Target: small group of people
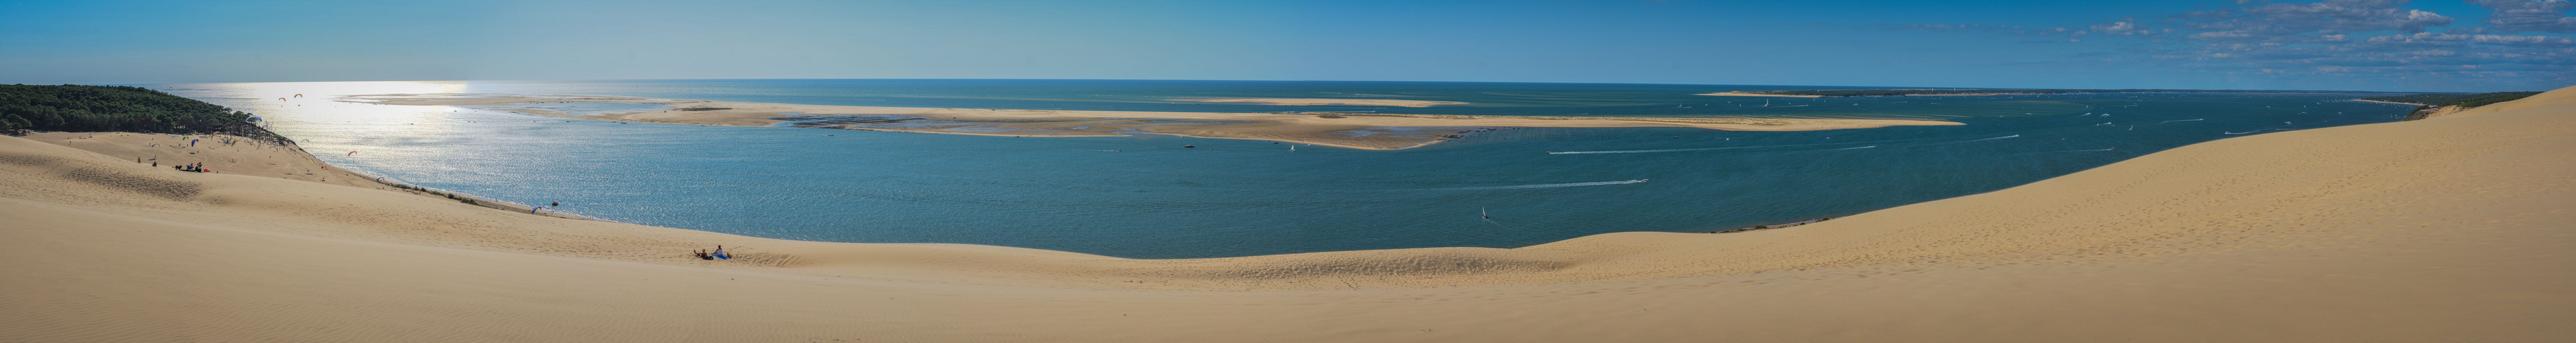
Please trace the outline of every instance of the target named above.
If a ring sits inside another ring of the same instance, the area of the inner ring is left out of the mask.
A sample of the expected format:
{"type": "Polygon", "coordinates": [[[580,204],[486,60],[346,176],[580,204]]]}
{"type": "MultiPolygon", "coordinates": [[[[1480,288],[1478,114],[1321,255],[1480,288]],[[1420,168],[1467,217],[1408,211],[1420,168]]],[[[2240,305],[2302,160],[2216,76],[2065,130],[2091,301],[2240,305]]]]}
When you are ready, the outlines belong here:
{"type": "Polygon", "coordinates": [[[179,165],[174,166],[175,169],[187,172],[208,173],[213,171],[203,168],[202,163],[191,163],[193,164],[179,165]]]}
{"type": "Polygon", "coordinates": [[[732,256],[719,244],[714,251],[710,252],[703,250],[693,251],[693,255],[697,258],[705,260],[730,259],[732,256]]]}

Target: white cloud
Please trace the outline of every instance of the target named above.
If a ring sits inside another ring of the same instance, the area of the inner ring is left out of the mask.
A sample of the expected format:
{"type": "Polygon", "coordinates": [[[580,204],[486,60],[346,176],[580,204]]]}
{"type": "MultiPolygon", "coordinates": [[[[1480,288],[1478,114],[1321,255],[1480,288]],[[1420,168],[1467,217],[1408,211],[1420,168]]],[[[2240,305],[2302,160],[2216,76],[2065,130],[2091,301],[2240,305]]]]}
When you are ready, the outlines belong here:
{"type": "Polygon", "coordinates": [[[2063,38],[2056,42],[2077,43],[2083,34],[2101,34],[2099,40],[2135,42],[2122,47],[2123,55],[2170,65],[2182,70],[2275,75],[2309,74],[2355,76],[2464,78],[2469,79],[2517,78],[2516,83],[2538,80],[2576,80],[2576,38],[2563,35],[2512,35],[2517,32],[2576,32],[2576,21],[2561,13],[2576,7],[2567,0],[2467,0],[2498,12],[2479,27],[2454,27],[2434,33],[2435,29],[2454,24],[2454,17],[2404,7],[2410,3],[2396,0],[2310,0],[2315,2],[2240,1],[2237,5],[2175,15],[2162,21],[2127,18],[2074,29],[2026,29],[2002,25],[1980,26],[2023,35],[2049,35],[2063,38]]]}
{"type": "Polygon", "coordinates": [[[2130,21],[2120,21],[2111,23],[2094,25],[2089,27],[2090,31],[2108,35],[2119,35],[2123,36],[2152,34],[2156,31],[2140,30],[2134,22],[2130,21]]]}
{"type": "Polygon", "coordinates": [[[2426,11],[2398,8],[2408,2],[2392,0],[2327,0],[2319,3],[2269,3],[2256,6],[2217,9],[2183,14],[2185,25],[2204,30],[2229,30],[2271,35],[2280,35],[2326,31],[2349,32],[2392,30],[2407,32],[2423,32],[2426,28],[2447,25],[2453,22],[2453,18],[2426,11]]]}
{"type": "Polygon", "coordinates": [[[2576,8],[2576,4],[2565,0],[2470,0],[2467,2],[2491,9],[2490,19],[2483,22],[2501,33],[2524,32],[2576,32],[2576,18],[2569,17],[2566,12],[2576,8]]]}
{"type": "Polygon", "coordinates": [[[2253,35],[2249,33],[2240,31],[2215,31],[2211,32],[2203,32],[2190,35],[2189,38],[2208,40],[2233,40],[2251,38],[2253,35]]]}

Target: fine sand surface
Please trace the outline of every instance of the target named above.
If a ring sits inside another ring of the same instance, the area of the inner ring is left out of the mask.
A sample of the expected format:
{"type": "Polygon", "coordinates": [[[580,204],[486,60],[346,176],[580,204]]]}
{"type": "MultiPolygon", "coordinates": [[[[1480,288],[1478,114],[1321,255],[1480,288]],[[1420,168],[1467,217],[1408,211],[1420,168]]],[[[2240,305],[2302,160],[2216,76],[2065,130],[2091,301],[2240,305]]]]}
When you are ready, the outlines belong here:
{"type": "Polygon", "coordinates": [[[1461,135],[1507,127],[1685,127],[1737,131],[1804,131],[1920,125],[1963,125],[1944,121],[1863,119],[1493,116],[1360,113],[1242,113],[1034,110],[842,106],[679,100],[596,96],[548,97],[390,94],[346,97],[340,101],[396,105],[488,106],[556,102],[666,103],[672,110],[580,116],[529,109],[500,108],[524,113],[582,119],[722,126],[766,126],[788,121],[776,118],[804,116],[866,115],[902,117],[908,125],[880,126],[852,123],[821,124],[814,127],[888,131],[1000,136],[1061,137],[1123,136],[1138,133],[1164,134],[1206,138],[1261,140],[1380,150],[1412,148],[1446,141],[1461,135]],[[1376,130],[1382,128],[1407,128],[1403,130],[1376,130]]]}
{"type": "MultiPolygon", "coordinates": [[[[179,173],[40,139],[0,138],[0,293],[0,341],[758,341],[1138,341],[2139,342],[2569,341],[2576,334],[2576,195],[2576,88],[2428,120],[2291,131],[2196,144],[2010,189],[1871,212],[1793,228],[1723,234],[1613,233],[1515,249],[1445,248],[1335,252],[1216,259],[1138,260],[992,246],[799,242],[511,213],[396,192],[258,175],[179,173]],[[745,257],[721,262],[689,259],[685,252],[721,244],[745,257]]],[[[278,152],[241,148],[199,153],[251,158],[278,152]]]]}
{"type": "MultiPolygon", "coordinates": [[[[444,196],[394,187],[399,182],[330,166],[313,157],[312,153],[340,153],[357,157],[365,152],[308,152],[295,145],[276,145],[230,135],[179,135],[114,132],[79,133],[75,131],[29,134],[24,139],[70,147],[141,165],[177,171],[177,165],[198,164],[212,174],[262,176],[405,193],[449,201],[444,196]],[[190,140],[198,141],[192,147],[190,140]]],[[[477,198],[482,206],[522,212],[531,210],[525,205],[494,202],[477,198]]],[[[577,217],[553,212],[538,212],[545,215],[572,218],[577,217]]]]}
{"type": "Polygon", "coordinates": [[[1169,99],[1175,101],[1214,102],[1235,102],[1256,103],[1266,105],[1295,106],[1327,106],[1331,105],[1354,106],[1379,106],[1412,107],[1417,108],[1444,105],[1463,105],[1467,102],[1387,99],[1335,99],[1313,98],[1187,98],[1183,99],[1169,99]]]}

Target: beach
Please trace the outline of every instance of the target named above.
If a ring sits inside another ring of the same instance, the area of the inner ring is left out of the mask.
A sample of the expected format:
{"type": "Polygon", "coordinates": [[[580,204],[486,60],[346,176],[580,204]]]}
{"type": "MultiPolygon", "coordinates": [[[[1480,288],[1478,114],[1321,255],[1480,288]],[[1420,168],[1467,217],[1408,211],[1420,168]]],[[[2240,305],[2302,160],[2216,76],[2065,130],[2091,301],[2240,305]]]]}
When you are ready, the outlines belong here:
{"type": "MultiPolygon", "coordinates": [[[[0,140],[0,257],[13,265],[0,271],[1,341],[1812,341],[1839,342],[1936,341],[2554,341],[2576,336],[2561,320],[2576,313],[2576,236],[2563,232],[2575,219],[2576,88],[2425,120],[2292,131],[2200,143],[2009,189],[1864,213],[1788,228],[1727,234],[1611,233],[1513,249],[1441,248],[1328,252],[1212,259],[1142,260],[995,246],[808,242],[530,215],[381,189],[254,173],[182,173],[111,154],[138,142],[81,142],[67,134],[0,140]],[[720,245],[741,256],[724,262],[690,259],[688,252],[720,245]]],[[[198,158],[289,162],[301,153],[272,149],[198,149],[198,158]]]]}
{"type": "Polygon", "coordinates": [[[818,125],[812,127],[924,133],[1036,137],[1103,137],[1144,133],[1206,138],[1259,140],[1376,150],[1413,148],[1450,140],[1465,134],[1511,127],[1569,128],[1676,127],[1737,131],[1804,131],[1871,128],[1899,126],[1962,125],[1955,122],[1927,120],[1807,118],[1492,116],[1330,112],[1268,113],[1043,110],[843,106],[737,102],[598,96],[469,96],[392,94],[345,97],[340,101],[392,105],[437,106],[503,106],[495,109],[574,119],[722,126],[768,126],[790,121],[779,119],[828,120],[833,116],[868,116],[875,121],[900,122],[898,126],[818,125]],[[667,110],[586,115],[571,115],[538,109],[514,108],[506,106],[558,102],[667,104],[667,110]]]}
{"type": "Polygon", "coordinates": [[[1303,98],[1195,98],[1193,99],[1170,99],[1176,101],[1213,102],[1221,103],[1232,102],[1253,103],[1267,105],[1294,106],[1382,106],[1405,107],[1427,107],[1445,105],[1463,105],[1468,103],[1463,102],[1391,99],[1325,99],[1303,98]]]}

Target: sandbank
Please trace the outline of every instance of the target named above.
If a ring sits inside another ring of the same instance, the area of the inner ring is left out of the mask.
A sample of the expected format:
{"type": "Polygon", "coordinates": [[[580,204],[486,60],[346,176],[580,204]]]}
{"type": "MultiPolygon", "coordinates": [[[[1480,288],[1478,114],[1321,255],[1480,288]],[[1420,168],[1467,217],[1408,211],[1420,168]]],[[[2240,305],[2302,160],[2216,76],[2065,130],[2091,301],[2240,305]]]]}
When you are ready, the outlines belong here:
{"type": "Polygon", "coordinates": [[[2425,106],[2425,104],[2415,103],[2399,102],[2383,101],[2360,99],[2352,99],[2349,101],[2365,102],[2376,103],[2391,104],[2410,105],[2421,106],[2425,106]]]}
{"type": "Polygon", "coordinates": [[[1383,99],[1330,99],[1308,98],[1185,98],[1183,99],[1169,99],[1175,101],[1210,102],[1242,102],[1284,106],[1378,106],[1411,107],[1417,108],[1444,105],[1458,105],[1469,104],[1464,102],[1417,100],[1383,99]]]}
{"type": "MultiPolygon", "coordinates": [[[[1214,259],[1140,260],[993,246],[805,242],[527,215],[382,190],[260,175],[180,173],[41,139],[0,136],[0,282],[0,341],[1167,341],[2006,342],[2563,341],[2576,337],[2576,242],[2576,126],[2576,88],[2430,119],[2294,131],[2203,142],[2005,190],[1886,209],[1791,228],[1727,234],[1612,233],[1514,249],[1444,248],[1332,252],[1214,259]],[[701,261],[685,253],[721,244],[742,254],[740,260],[701,261]]],[[[233,159],[272,151],[227,148],[198,154],[233,159]]]]}
{"type": "Polygon", "coordinates": [[[1778,97],[1801,98],[1819,98],[1823,96],[1815,95],[1794,95],[1772,94],[1749,93],[1739,92],[1719,92],[1717,93],[1712,93],[1694,94],[1705,96],[1728,96],[1751,97],[1778,97]]]}
{"type": "Polygon", "coordinates": [[[1377,150],[1401,149],[1443,142],[1466,134],[1508,127],[1682,127],[1736,131],[1801,131],[1931,125],[1962,125],[1955,122],[1919,120],[1797,118],[1496,116],[1318,112],[1284,113],[1242,113],[1042,110],[839,106],[589,96],[552,97],[415,95],[344,96],[341,101],[395,105],[495,106],[552,102],[666,103],[669,110],[591,115],[567,115],[550,111],[502,107],[496,109],[567,118],[719,126],[768,126],[796,119],[820,121],[830,116],[861,116],[837,124],[825,123],[811,127],[950,134],[1047,137],[1084,137],[1162,134],[1205,138],[1261,140],[1377,150]]]}

